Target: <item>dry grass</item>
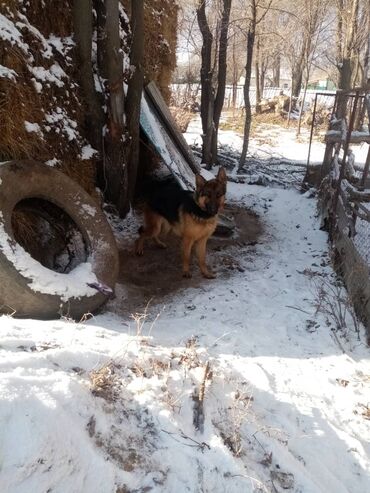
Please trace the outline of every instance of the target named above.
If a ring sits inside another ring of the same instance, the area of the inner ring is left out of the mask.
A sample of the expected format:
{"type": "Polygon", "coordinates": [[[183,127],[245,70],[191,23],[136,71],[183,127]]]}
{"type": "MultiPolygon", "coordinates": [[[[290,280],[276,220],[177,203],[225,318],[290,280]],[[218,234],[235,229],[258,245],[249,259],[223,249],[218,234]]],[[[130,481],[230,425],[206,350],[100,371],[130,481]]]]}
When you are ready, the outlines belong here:
{"type": "Polygon", "coordinates": [[[14,236],[17,242],[23,245],[27,246],[27,251],[31,251],[36,250],[40,247],[40,242],[37,237],[38,227],[37,222],[37,217],[34,216],[30,218],[30,214],[24,211],[19,211],[15,210],[12,215],[12,227],[14,236]]]}
{"type": "Polygon", "coordinates": [[[117,400],[117,396],[120,383],[119,379],[116,372],[119,367],[113,361],[109,361],[109,362],[99,368],[99,369],[91,371],[89,375],[90,381],[90,388],[93,395],[100,397],[104,399],[109,402],[114,402],[117,400]]]}
{"type": "MultiPolygon", "coordinates": [[[[27,132],[25,125],[25,121],[36,123],[41,123],[43,116],[39,97],[33,86],[21,76],[19,81],[15,82],[7,79],[0,79],[0,158],[6,160],[36,157],[40,160],[45,159],[47,155],[47,150],[45,141],[36,133],[27,132]]],[[[3,46],[3,54],[4,64],[8,67],[14,70],[19,74],[24,74],[26,70],[25,63],[22,58],[22,53],[17,49],[13,47],[7,51],[3,46]]]]}
{"type": "Polygon", "coordinates": [[[73,29],[73,25],[72,10],[73,0],[33,0],[29,3],[33,6],[29,9],[27,16],[31,24],[41,31],[44,35],[48,36],[51,34],[58,36],[65,37],[70,35],[73,29]]]}
{"type": "MultiPolygon", "coordinates": [[[[280,126],[286,128],[287,126],[287,119],[278,114],[272,113],[264,113],[260,114],[253,114],[252,117],[251,132],[251,136],[253,137],[257,136],[261,126],[268,125],[273,125],[280,126]]],[[[230,112],[227,113],[224,120],[220,123],[220,129],[225,130],[232,130],[241,134],[243,134],[244,130],[245,117],[242,111],[239,110],[234,113],[230,112]]],[[[297,120],[291,119],[289,123],[289,127],[293,128],[297,128],[297,120]]]]}
{"type": "MultiPolygon", "coordinates": [[[[178,7],[172,0],[146,0],[144,8],[144,23],[145,27],[144,40],[145,51],[143,63],[145,78],[148,81],[154,80],[158,86],[166,102],[169,103],[170,97],[170,86],[173,72],[176,65],[176,53],[177,33],[175,27],[177,25],[178,7]]],[[[121,1],[128,12],[129,10],[130,2],[126,0],[121,1]]]]}
{"type": "MultiPolygon", "coordinates": [[[[74,50],[69,51],[70,63],[56,51],[53,57],[48,59],[42,56],[43,46],[39,37],[26,27],[21,29],[23,39],[29,46],[29,51],[32,55],[33,61],[19,48],[6,41],[1,42],[0,55],[3,64],[17,73],[16,81],[4,78],[0,80],[0,160],[23,159],[34,159],[40,161],[45,161],[55,158],[59,161],[61,170],[82,186],[89,193],[94,193],[95,183],[96,164],[94,160],[81,160],[79,156],[80,148],[86,141],[83,99],[79,87],[75,82],[76,76],[76,54],[74,50]],[[53,84],[44,83],[41,93],[36,91],[29,66],[48,68],[57,61],[68,76],[64,81],[64,86],[60,88],[53,84]],[[66,117],[77,124],[76,130],[82,141],[70,140],[61,123],[49,125],[45,118],[45,113],[53,113],[60,107],[66,117]],[[39,125],[41,132],[28,132],[25,126],[25,121],[39,125]]],[[[38,29],[46,38],[52,33],[57,36],[72,36],[72,0],[57,1],[51,0],[47,2],[36,0],[25,5],[22,11],[32,26],[38,29]]],[[[18,2],[8,0],[0,5],[0,13],[15,21],[19,6],[18,2]]]]}
{"type": "MultiPolygon", "coordinates": [[[[29,158],[41,161],[57,158],[60,163],[60,169],[82,186],[90,193],[94,193],[96,169],[96,163],[94,159],[82,161],[79,157],[80,142],[70,141],[63,129],[54,124],[50,130],[46,131],[45,113],[51,113],[59,107],[65,112],[66,116],[77,123],[77,130],[82,138],[86,138],[84,102],[79,87],[75,82],[77,78],[76,67],[78,67],[75,50],[70,51],[70,62],[54,51],[54,57],[47,59],[42,56],[43,47],[39,38],[25,26],[21,31],[24,40],[28,45],[34,61],[26,60],[26,55],[17,47],[6,41],[1,42],[0,52],[1,63],[19,74],[15,82],[5,78],[0,80],[0,159],[4,160],[29,158]],[[41,94],[37,92],[32,81],[33,76],[29,70],[27,65],[41,66],[48,69],[56,60],[69,78],[61,89],[52,84],[44,84],[41,94]],[[43,135],[34,132],[27,132],[24,121],[39,124],[43,135]]],[[[169,85],[175,65],[176,39],[176,31],[173,27],[177,20],[177,10],[170,0],[151,0],[146,2],[145,13],[146,30],[145,35],[145,52],[144,69],[148,80],[155,79],[165,96],[169,96],[169,85]]],[[[72,0],[36,0],[23,4],[22,11],[31,25],[38,29],[46,38],[51,34],[62,37],[71,36],[73,31],[72,0]]],[[[4,0],[0,6],[0,13],[15,21],[19,10],[19,2],[15,0],[4,0]]],[[[123,3],[128,8],[130,2],[126,0],[123,3]]]]}
{"type": "Polygon", "coordinates": [[[180,108],[174,107],[170,107],[171,113],[175,120],[177,125],[182,133],[186,132],[189,124],[190,122],[194,117],[194,112],[192,112],[184,108],[180,108]]]}

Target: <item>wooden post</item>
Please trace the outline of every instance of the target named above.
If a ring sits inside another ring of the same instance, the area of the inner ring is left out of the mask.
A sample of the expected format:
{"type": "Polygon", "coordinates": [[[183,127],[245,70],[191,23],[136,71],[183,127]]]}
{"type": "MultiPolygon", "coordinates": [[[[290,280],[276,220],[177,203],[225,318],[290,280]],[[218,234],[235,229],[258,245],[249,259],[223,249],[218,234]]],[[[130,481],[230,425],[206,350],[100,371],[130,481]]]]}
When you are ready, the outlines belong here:
{"type": "Polygon", "coordinates": [[[139,164],[140,118],[140,111],[144,76],[142,66],[144,47],[144,0],[131,0],[131,25],[132,37],[130,57],[130,65],[134,68],[128,83],[126,102],[126,120],[127,130],[130,140],[127,155],[128,177],[128,197],[131,204],[134,198],[139,164]]]}
{"type": "Polygon", "coordinates": [[[313,113],[310,135],[309,148],[307,162],[307,168],[308,168],[310,160],[311,147],[312,143],[313,133],[314,126],[316,113],[317,99],[317,94],[316,92],[315,97],[313,113]]]}
{"type": "MultiPolygon", "coordinates": [[[[358,99],[359,97],[359,90],[356,90],[348,129],[347,131],[346,140],[344,144],[343,153],[343,157],[342,164],[335,194],[333,202],[333,207],[334,213],[336,210],[340,191],[341,183],[345,175],[346,162],[349,146],[351,136],[354,124],[355,117],[358,99]]],[[[344,119],[344,114],[343,117],[344,119]]]]}

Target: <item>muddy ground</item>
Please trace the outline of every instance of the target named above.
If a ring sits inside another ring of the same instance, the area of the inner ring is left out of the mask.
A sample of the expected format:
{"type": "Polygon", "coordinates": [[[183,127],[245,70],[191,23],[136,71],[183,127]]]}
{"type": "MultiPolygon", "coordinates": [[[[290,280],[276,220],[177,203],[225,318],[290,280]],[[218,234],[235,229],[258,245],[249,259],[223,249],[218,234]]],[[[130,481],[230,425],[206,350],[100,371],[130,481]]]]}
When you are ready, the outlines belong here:
{"type": "MultiPolygon", "coordinates": [[[[213,281],[202,278],[197,263],[194,251],[192,258],[192,279],[186,279],[182,277],[181,250],[181,240],[169,234],[164,240],[167,245],[166,249],[159,248],[153,241],[147,241],[144,256],[139,257],[134,254],[132,240],[120,250],[120,270],[116,292],[116,298],[109,303],[109,308],[114,310],[118,315],[128,315],[135,313],[142,312],[150,300],[150,306],[163,304],[169,295],[178,294],[182,290],[190,288],[211,287],[213,281]]],[[[259,216],[255,212],[232,205],[225,210],[225,215],[234,219],[235,227],[233,235],[229,237],[214,236],[208,241],[207,256],[207,263],[218,278],[227,278],[238,272],[243,272],[244,268],[241,261],[253,256],[255,251],[255,245],[260,242],[263,229],[259,216]]]]}

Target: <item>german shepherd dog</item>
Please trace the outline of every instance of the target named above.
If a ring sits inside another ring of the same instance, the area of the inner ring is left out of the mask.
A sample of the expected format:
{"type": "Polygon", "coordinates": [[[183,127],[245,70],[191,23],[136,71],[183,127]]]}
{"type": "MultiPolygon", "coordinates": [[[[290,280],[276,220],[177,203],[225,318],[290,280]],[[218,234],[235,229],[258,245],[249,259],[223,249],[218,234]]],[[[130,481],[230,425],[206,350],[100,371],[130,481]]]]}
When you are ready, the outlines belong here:
{"type": "Polygon", "coordinates": [[[140,235],[135,244],[136,255],[143,255],[144,241],[149,238],[153,238],[160,247],[167,247],[159,238],[161,232],[167,233],[171,231],[182,239],[183,277],[191,278],[190,265],[191,251],[194,244],[196,251],[200,269],[204,278],[211,279],[217,277],[208,268],[206,264],[206,247],[208,239],[215,231],[219,212],[223,208],[225,199],[227,178],[224,168],[220,168],[215,179],[207,181],[199,174],[196,175],[196,188],[195,192],[183,190],[177,182],[172,179],[159,182],[152,186],[146,196],[144,215],[145,225],[139,229],[140,235]]]}

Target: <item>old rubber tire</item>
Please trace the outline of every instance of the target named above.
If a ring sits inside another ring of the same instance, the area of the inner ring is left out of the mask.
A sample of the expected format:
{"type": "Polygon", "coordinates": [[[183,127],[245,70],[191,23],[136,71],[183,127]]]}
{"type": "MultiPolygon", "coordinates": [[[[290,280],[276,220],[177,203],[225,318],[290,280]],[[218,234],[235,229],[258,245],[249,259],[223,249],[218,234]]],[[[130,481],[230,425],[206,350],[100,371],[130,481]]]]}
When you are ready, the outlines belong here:
{"type": "Polygon", "coordinates": [[[84,240],[88,254],[87,262],[81,268],[88,267],[93,277],[94,273],[98,281],[113,289],[118,275],[118,252],[114,237],[104,214],[99,208],[93,198],[78,185],[64,174],[50,167],[34,161],[9,161],[0,165],[0,313],[7,313],[14,311],[14,316],[47,319],[54,318],[63,315],[76,319],[95,311],[108,299],[105,294],[88,287],[83,277],[79,280],[81,287],[81,294],[73,270],[67,274],[56,273],[56,282],[67,293],[62,295],[45,288],[34,288],[44,276],[55,274],[30,257],[26,258],[26,263],[30,260],[32,265],[37,262],[36,269],[30,272],[19,267],[18,258],[14,258],[13,251],[21,257],[25,252],[19,244],[15,241],[11,223],[12,214],[15,207],[22,200],[31,198],[42,199],[54,204],[64,211],[74,221],[84,240]],[[76,286],[70,298],[68,289],[72,280],[76,286]]]}

